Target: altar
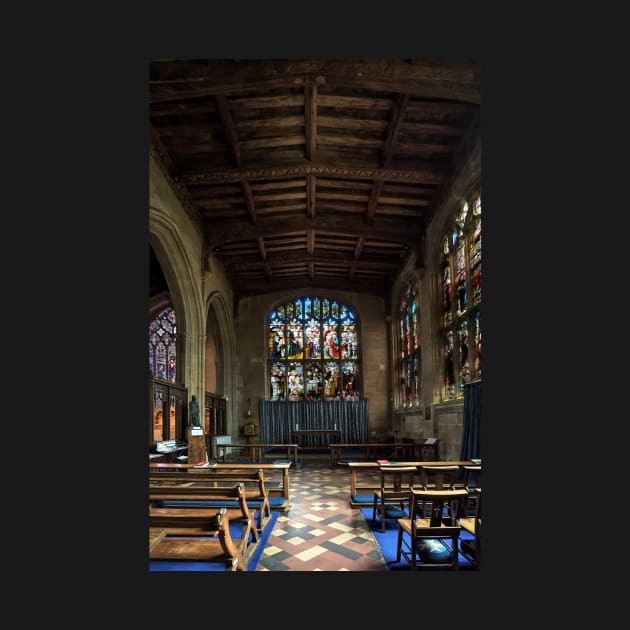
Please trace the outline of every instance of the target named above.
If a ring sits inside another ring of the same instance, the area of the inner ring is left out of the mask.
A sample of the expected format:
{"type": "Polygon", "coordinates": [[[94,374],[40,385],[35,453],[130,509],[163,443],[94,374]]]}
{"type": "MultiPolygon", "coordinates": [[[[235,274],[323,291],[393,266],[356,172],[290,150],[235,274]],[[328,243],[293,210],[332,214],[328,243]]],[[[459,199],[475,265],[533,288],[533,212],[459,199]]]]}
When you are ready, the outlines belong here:
{"type": "Polygon", "coordinates": [[[310,429],[306,430],[292,430],[292,438],[293,442],[298,444],[299,447],[328,447],[329,443],[340,442],[341,438],[341,431],[337,429],[310,429]]]}
{"type": "Polygon", "coordinates": [[[353,443],[369,442],[368,399],[354,401],[344,400],[301,401],[260,401],[259,443],[287,444],[294,443],[301,446],[328,450],[329,444],[342,442],[353,443]]]}

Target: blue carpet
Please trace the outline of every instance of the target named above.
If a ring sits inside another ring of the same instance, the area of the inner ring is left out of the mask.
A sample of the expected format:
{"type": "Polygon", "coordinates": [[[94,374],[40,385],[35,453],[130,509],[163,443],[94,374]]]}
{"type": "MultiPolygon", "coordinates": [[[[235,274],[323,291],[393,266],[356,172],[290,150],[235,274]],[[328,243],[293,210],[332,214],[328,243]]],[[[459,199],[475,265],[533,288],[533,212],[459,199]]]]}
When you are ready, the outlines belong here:
{"type": "MultiPolygon", "coordinates": [[[[149,560],[149,571],[226,571],[226,566],[222,563],[218,563],[187,561],[163,560],[149,560]]],[[[280,513],[276,511],[272,511],[269,519],[266,524],[260,536],[260,540],[254,551],[250,556],[247,566],[247,571],[255,571],[257,567],[272,530],[280,513]]],[[[241,537],[241,525],[238,523],[230,523],[230,532],[233,538],[241,537]]]]}
{"type": "Polygon", "coordinates": [[[374,499],[374,494],[355,494],[351,496],[352,501],[356,503],[363,503],[372,507],[374,499]]]}
{"type": "MultiPolygon", "coordinates": [[[[385,518],[385,532],[381,532],[381,524],[380,519],[377,514],[376,522],[372,522],[372,508],[363,507],[358,509],[360,509],[377,542],[390,570],[410,570],[410,566],[402,555],[400,562],[396,562],[397,530],[397,522],[395,518],[385,518]]],[[[459,560],[460,570],[473,569],[471,562],[459,552],[459,560]]],[[[463,539],[474,538],[469,532],[462,530],[460,537],[463,539]]]]}

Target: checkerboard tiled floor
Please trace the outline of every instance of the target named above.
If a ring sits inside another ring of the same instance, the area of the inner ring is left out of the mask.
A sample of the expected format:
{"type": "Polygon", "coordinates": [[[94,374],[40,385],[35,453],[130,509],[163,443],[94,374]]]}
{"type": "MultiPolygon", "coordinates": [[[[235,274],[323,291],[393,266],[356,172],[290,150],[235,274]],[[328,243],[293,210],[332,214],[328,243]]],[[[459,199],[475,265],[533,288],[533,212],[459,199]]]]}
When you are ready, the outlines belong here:
{"type": "Polygon", "coordinates": [[[279,514],[256,571],[387,571],[388,568],[369,527],[359,509],[353,509],[349,504],[349,475],[347,469],[340,467],[330,468],[326,461],[305,461],[290,470],[291,510],[279,514]]]}

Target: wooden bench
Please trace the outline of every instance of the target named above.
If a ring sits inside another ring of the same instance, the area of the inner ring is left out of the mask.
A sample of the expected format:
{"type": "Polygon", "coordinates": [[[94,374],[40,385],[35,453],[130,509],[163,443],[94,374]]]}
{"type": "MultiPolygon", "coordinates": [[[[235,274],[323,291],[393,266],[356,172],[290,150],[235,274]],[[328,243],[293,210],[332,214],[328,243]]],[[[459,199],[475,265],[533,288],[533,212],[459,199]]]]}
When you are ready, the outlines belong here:
{"type": "Polygon", "coordinates": [[[380,443],[332,443],[329,445],[330,453],[330,464],[332,468],[343,460],[353,461],[366,460],[389,459],[415,459],[416,444],[413,442],[382,442],[380,443]]]}
{"type": "Polygon", "coordinates": [[[284,459],[297,465],[298,459],[298,444],[270,443],[237,443],[235,444],[217,444],[217,459],[219,463],[229,463],[227,459],[236,459],[233,455],[233,451],[246,451],[246,457],[249,462],[254,463],[262,463],[264,459],[275,458],[279,458],[284,455],[284,459]],[[272,452],[279,451],[279,453],[272,452]]]}
{"type": "Polygon", "coordinates": [[[170,488],[162,486],[159,493],[149,493],[149,526],[162,528],[169,534],[208,535],[213,525],[208,521],[216,509],[226,509],[231,522],[239,521],[242,527],[241,538],[248,540],[251,532],[253,543],[258,542],[259,537],[251,516],[242,486],[236,486],[228,488],[212,488],[211,496],[205,493],[203,497],[210,496],[210,500],[204,505],[195,504],[198,499],[196,494],[194,499],[186,499],[191,496],[169,492],[170,488]],[[164,501],[176,503],[181,500],[186,503],[190,500],[193,505],[189,507],[160,507],[164,501]],[[219,502],[224,499],[228,505],[218,507],[209,503],[219,502]],[[238,507],[227,507],[234,502],[238,503],[238,507]]]}
{"type": "Polygon", "coordinates": [[[161,472],[173,471],[193,473],[200,471],[214,470],[227,471],[248,471],[262,469],[265,474],[265,481],[269,493],[269,497],[284,497],[284,502],[280,505],[276,506],[276,509],[287,511],[290,507],[290,501],[289,470],[291,466],[291,462],[277,463],[247,464],[224,464],[218,463],[210,464],[200,467],[192,463],[182,463],[156,462],[154,463],[149,463],[149,468],[150,474],[161,472]],[[275,488],[268,485],[269,477],[275,472],[281,472],[282,475],[279,487],[275,488]]]}
{"type": "Polygon", "coordinates": [[[209,468],[182,473],[168,471],[153,474],[149,476],[149,485],[171,486],[175,485],[180,487],[184,485],[189,488],[203,489],[210,487],[216,488],[232,486],[239,483],[243,483],[246,500],[248,507],[257,509],[258,513],[256,524],[258,531],[262,531],[264,519],[270,516],[271,512],[268,490],[265,485],[264,474],[262,469],[247,471],[219,471],[209,468]],[[200,483],[207,484],[203,486],[191,486],[200,483]]]}
{"type": "MultiPolygon", "coordinates": [[[[261,502],[256,503],[255,508],[258,512],[258,520],[255,524],[245,493],[242,483],[228,488],[194,487],[183,485],[171,485],[149,486],[149,516],[152,508],[166,508],[215,510],[224,507],[229,510],[228,514],[233,521],[237,520],[245,524],[249,523],[253,540],[258,543],[259,537],[259,532],[262,531],[263,521],[260,516],[262,509],[261,502]]],[[[149,523],[154,526],[158,523],[149,523]]]]}
{"type": "Polygon", "coordinates": [[[233,539],[230,532],[228,509],[220,508],[216,513],[207,515],[204,531],[208,536],[216,536],[216,538],[207,538],[194,535],[173,536],[169,534],[168,527],[154,526],[149,528],[150,551],[149,556],[151,560],[169,560],[225,563],[226,567],[232,571],[247,571],[245,552],[249,537],[249,531],[245,532],[241,539],[233,539]]]}
{"type": "Polygon", "coordinates": [[[167,533],[164,529],[157,527],[149,527],[149,551],[151,551],[157,544],[161,540],[165,537],[167,533]]]}

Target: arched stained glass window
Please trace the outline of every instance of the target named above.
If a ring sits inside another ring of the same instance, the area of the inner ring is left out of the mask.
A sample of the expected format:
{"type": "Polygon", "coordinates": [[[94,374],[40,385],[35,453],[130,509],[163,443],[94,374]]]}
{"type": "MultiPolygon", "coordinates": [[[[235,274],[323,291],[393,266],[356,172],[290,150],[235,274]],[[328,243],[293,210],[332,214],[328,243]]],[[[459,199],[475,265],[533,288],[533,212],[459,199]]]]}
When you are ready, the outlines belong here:
{"type": "Polygon", "coordinates": [[[172,383],[176,383],[176,318],[174,310],[169,306],[162,310],[153,320],[150,325],[149,332],[149,369],[152,377],[164,380],[172,383]]]}
{"type": "Polygon", "coordinates": [[[326,298],[307,297],[295,299],[277,307],[268,315],[268,352],[269,400],[358,400],[360,396],[360,346],[359,323],[354,312],[347,306],[326,298]]]}
{"type": "Polygon", "coordinates": [[[419,336],[420,332],[417,297],[413,287],[408,286],[401,304],[399,318],[399,344],[400,352],[399,375],[399,403],[401,407],[415,407],[421,405],[421,387],[420,372],[421,364],[420,341],[419,336]]]}
{"type": "Polygon", "coordinates": [[[443,401],[462,397],[464,384],[473,379],[481,377],[481,319],[480,314],[481,294],[481,200],[479,196],[472,201],[472,212],[468,201],[462,204],[444,238],[441,266],[442,311],[443,386],[441,396],[443,401]]]}

